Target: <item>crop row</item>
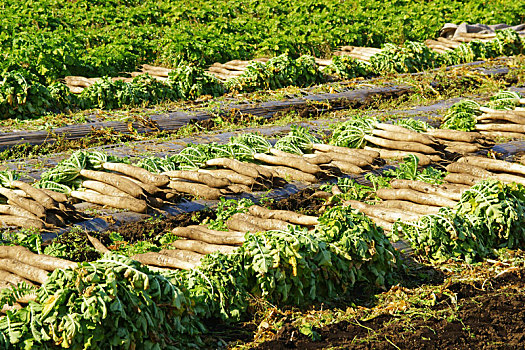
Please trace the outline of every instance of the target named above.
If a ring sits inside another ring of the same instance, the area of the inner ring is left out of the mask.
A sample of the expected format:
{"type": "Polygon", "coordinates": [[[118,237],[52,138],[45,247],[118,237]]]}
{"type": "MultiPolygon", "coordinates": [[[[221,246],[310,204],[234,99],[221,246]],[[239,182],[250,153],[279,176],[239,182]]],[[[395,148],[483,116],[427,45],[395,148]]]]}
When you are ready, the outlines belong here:
{"type": "Polygon", "coordinates": [[[422,43],[407,42],[402,46],[387,44],[383,50],[370,58],[370,63],[365,63],[346,56],[335,56],[332,63],[321,71],[312,56],[304,56],[294,59],[286,55],[275,57],[264,63],[255,61],[248,65],[242,74],[223,83],[205,71],[194,66],[180,65],[169,73],[169,78],[163,81],[159,81],[148,75],[139,75],[129,82],[104,78],[85,89],[78,95],[72,94],[66,86],[59,82],[54,82],[49,85],[41,83],[39,77],[25,69],[13,70],[2,74],[0,85],[0,112],[5,118],[38,116],[48,112],[57,112],[66,110],[95,108],[112,109],[124,106],[142,106],[148,103],[153,104],[166,101],[194,99],[202,95],[219,96],[228,91],[252,91],[264,89],[276,89],[292,85],[301,86],[308,86],[334,79],[348,79],[358,77],[365,77],[395,72],[401,73],[418,71],[434,67],[469,62],[476,60],[521,53],[523,49],[522,41],[515,31],[505,30],[496,33],[496,39],[488,42],[474,41],[462,44],[455,49],[440,54],[431,50],[422,43]]]}
{"type": "MultiPolygon", "coordinates": [[[[290,181],[313,183],[342,173],[358,175],[388,159],[402,159],[410,155],[415,161],[415,167],[454,158],[459,154],[473,154],[493,144],[483,133],[454,130],[458,123],[450,123],[455,118],[465,118],[461,108],[465,105],[471,106],[475,102],[463,101],[452,106],[444,119],[443,128],[436,129],[424,122],[411,119],[396,120],[394,124],[383,123],[371,116],[351,117],[346,121],[335,124],[328,144],[324,143],[304,127],[293,127],[290,133],[273,143],[258,134],[248,133],[233,137],[225,144],[207,144],[189,145],[179,152],[165,156],[140,158],[134,165],[127,160],[99,152],[78,151],[41,175],[40,181],[32,185],[19,181],[19,174],[12,171],[0,172],[0,194],[8,200],[8,205],[0,207],[0,219],[4,224],[25,227],[51,228],[65,225],[82,217],[73,206],[67,204],[68,196],[80,201],[143,213],[154,208],[162,208],[165,203],[179,200],[181,194],[215,201],[225,195],[234,195],[279,187],[290,181]]],[[[499,92],[483,107],[478,103],[474,104],[492,117],[515,115],[513,121],[519,121],[521,95],[511,92],[499,92]]],[[[502,124],[521,130],[522,124],[502,124]]]]}

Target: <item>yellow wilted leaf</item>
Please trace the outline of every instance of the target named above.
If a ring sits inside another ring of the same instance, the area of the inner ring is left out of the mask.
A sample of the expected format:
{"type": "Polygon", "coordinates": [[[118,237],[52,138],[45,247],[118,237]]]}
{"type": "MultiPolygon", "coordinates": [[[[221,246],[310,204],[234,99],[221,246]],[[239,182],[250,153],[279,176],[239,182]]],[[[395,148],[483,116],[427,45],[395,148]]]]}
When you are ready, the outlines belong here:
{"type": "Polygon", "coordinates": [[[44,318],[54,307],[58,299],[59,298],[54,295],[52,296],[51,296],[45,301],[44,306],[42,312],[42,318],[44,318]]]}
{"type": "Polygon", "coordinates": [[[289,263],[292,265],[293,269],[293,276],[297,276],[297,263],[296,258],[292,256],[292,257],[289,258],[289,263]]]}

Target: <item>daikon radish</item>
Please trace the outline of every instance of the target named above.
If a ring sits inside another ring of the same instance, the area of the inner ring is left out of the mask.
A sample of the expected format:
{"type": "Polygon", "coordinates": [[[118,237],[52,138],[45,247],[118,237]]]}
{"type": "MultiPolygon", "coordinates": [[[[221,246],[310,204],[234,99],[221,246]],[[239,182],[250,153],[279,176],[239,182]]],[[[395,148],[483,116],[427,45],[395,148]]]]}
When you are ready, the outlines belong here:
{"type": "Polygon", "coordinates": [[[196,267],[197,265],[195,262],[185,261],[166,255],[161,254],[154,252],[148,252],[146,253],[138,254],[131,257],[133,259],[145,265],[151,265],[161,267],[181,269],[186,270],[190,270],[196,267]]]}
{"type": "Polygon", "coordinates": [[[314,175],[295,169],[284,166],[269,166],[268,168],[278,174],[278,176],[286,180],[299,181],[312,183],[316,183],[317,179],[314,175]]]}
{"type": "Polygon", "coordinates": [[[197,253],[189,250],[171,249],[164,249],[160,251],[159,250],[159,254],[166,255],[170,257],[196,264],[200,262],[200,261],[204,256],[203,254],[197,253]]]}
{"type": "Polygon", "coordinates": [[[46,189],[39,189],[44,192],[49,196],[55,200],[55,202],[62,203],[67,202],[67,198],[66,194],[57,192],[52,190],[46,189]]]}
{"type": "Polygon", "coordinates": [[[168,187],[177,191],[178,192],[190,194],[197,197],[209,200],[215,200],[221,198],[221,193],[219,189],[210,187],[203,184],[194,183],[178,181],[170,181],[168,187]]]}
{"type": "Polygon", "coordinates": [[[181,179],[188,180],[201,183],[214,188],[222,188],[230,185],[233,183],[229,180],[224,178],[218,178],[206,173],[198,172],[194,171],[174,170],[176,171],[168,171],[163,173],[170,177],[172,179],[181,179]]]}
{"type": "Polygon", "coordinates": [[[516,138],[520,139],[525,137],[525,134],[513,132],[497,131],[480,131],[481,134],[485,136],[493,139],[496,138],[509,138],[511,139],[516,138]]]}
{"type": "Polygon", "coordinates": [[[477,117],[477,121],[492,120],[498,120],[507,121],[512,123],[525,125],[525,116],[515,115],[517,114],[506,113],[502,113],[504,114],[483,114],[477,117]]]}
{"type": "Polygon", "coordinates": [[[199,241],[193,240],[181,239],[177,240],[171,244],[174,247],[183,250],[188,250],[196,252],[202,254],[211,254],[217,252],[225,254],[229,254],[234,253],[237,247],[225,245],[221,245],[211,244],[199,241]]]}
{"type": "Polygon", "coordinates": [[[20,246],[0,246],[0,258],[13,259],[32,266],[37,267],[41,269],[49,271],[53,271],[58,268],[62,269],[75,268],[78,264],[67,260],[54,257],[42,254],[36,254],[32,252],[27,248],[20,246]]]}
{"type": "Polygon", "coordinates": [[[451,173],[463,173],[482,178],[490,178],[492,175],[492,173],[480,167],[475,166],[471,164],[463,163],[459,163],[455,162],[450,164],[446,167],[446,170],[451,173]]]}
{"type": "Polygon", "coordinates": [[[144,183],[153,185],[159,187],[161,187],[165,185],[169,182],[169,178],[167,176],[152,173],[147,170],[133,165],[122,163],[116,163],[109,162],[105,163],[102,163],[102,168],[112,171],[118,172],[128,176],[136,179],[144,183]]]}
{"type": "Polygon", "coordinates": [[[11,185],[22,190],[26,193],[37,202],[42,205],[46,209],[58,209],[57,204],[54,199],[45,192],[26,183],[18,180],[11,181],[11,185]]]}
{"type": "Polygon", "coordinates": [[[270,164],[277,165],[281,165],[297,169],[306,173],[312,174],[316,174],[322,171],[318,165],[312,164],[303,159],[299,158],[291,157],[279,157],[258,153],[254,154],[254,159],[270,164]]]}
{"type": "Polygon", "coordinates": [[[222,231],[206,230],[193,227],[176,227],[171,232],[180,237],[187,238],[213,244],[234,245],[242,245],[244,242],[244,236],[237,234],[228,234],[228,231],[222,231]]]}
{"type": "Polygon", "coordinates": [[[134,178],[126,176],[123,176],[124,178],[129,180],[135,183],[141,187],[143,191],[144,191],[152,195],[154,195],[162,191],[160,188],[154,185],[146,183],[144,183],[134,178]]]}
{"type": "Polygon", "coordinates": [[[42,218],[46,216],[45,212],[45,208],[40,204],[33,200],[19,196],[11,190],[1,187],[0,188],[0,194],[2,195],[15,204],[20,207],[30,212],[36,216],[42,218]]]}
{"type": "Polygon", "coordinates": [[[4,281],[10,283],[14,285],[17,285],[21,283],[24,283],[30,286],[34,286],[34,284],[30,281],[16,274],[0,269],[0,281],[4,281]]]}
{"type": "Polygon", "coordinates": [[[71,197],[79,199],[87,202],[101,205],[119,209],[126,209],[134,212],[143,213],[147,212],[147,205],[145,201],[130,197],[119,197],[101,194],[93,191],[88,190],[86,191],[71,191],[71,197]]]}
{"type": "Polygon", "coordinates": [[[244,163],[234,159],[224,158],[217,158],[206,161],[206,166],[219,166],[227,168],[232,170],[238,173],[255,179],[260,176],[259,172],[255,169],[249,166],[246,166],[244,163]]]}
{"type": "Polygon", "coordinates": [[[37,216],[26,210],[22,208],[18,207],[14,205],[0,205],[0,213],[3,214],[14,216],[22,217],[30,219],[39,221],[40,220],[37,216]]]}
{"type": "Polygon", "coordinates": [[[372,164],[372,162],[369,162],[367,158],[363,157],[362,158],[359,154],[353,155],[351,156],[343,153],[329,152],[325,153],[318,151],[315,152],[321,152],[315,154],[325,154],[330,157],[333,161],[341,161],[351,163],[357,166],[362,167],[372,164]]]}
{"type": "Polygon", "coordinates": [[[354,155],[356,154],[373,158],[379,157],[379,153],[377,151],[362,149],[354,149],[345,147],[323,144],[315,144],[315,142],[312,146],[314,150],[325,152],[333,152],[346,154],[350,155],[354,155]]]}
{"type": "Polygon", "coordinates": [[[378,202],[373,206],[378,207],[396,209],[411,212],[424,215],[431,214],[435,214],[439,212],[440,207],[434,206],[423,205],[401,200],[389,200],[385,201],[378,202]]]}
{"type": "Polygon", "coordinates": [[[520,164],[512,163],[501,160],[497,160],[483,157],[463,157],[458,160],[458,163],[465,163],[473,165],[491,171],[497,171],[505,173],[512,173],[521,175],[525,175],[525,166],[520,164]]]}
{"type": "Polygon", "coordinates": [[[359,211],[366,215],[374,216],[375,217],[388,222],[394,222],[398,220],[405,221],[417,221],[421,215],[410,212],[381,207],[376,207],[362,202],[351,200],[346,200],[343,204],[359,211]]]}
{"type": "Polygon", "coordinates": [[[479,182],[483,180],[483,178],[463,173],[450,173],[445,176],[444,180],[451,183],[462,184],[470,186],[474,185],[479,182]]]}
{"type": "Polygon", "coordinates": [[[397,132],[382,130],[375,129],[372,131],[372,135],[385,139],[396,141],[407,142],[415,142],[426,145],[433,146],[437,146],[437,143],[435,142],[426,135],[415,132],[413,133],[397,132]]]}
{"type": "Polygon", "coordinates": [[[226,224],[227,228],[231,230],[245,233],[246,232],[250,232],[252,233],[265,231],[265,229],[256,225],[256,224],[242,220],[240,220],[233,218],[231,218],[226,221],[226,224]]]}
{"type": "Polygon", "coordinates": [[[88,179],[102,182],[117,188],[127,193],[136,198],[142,195],[143,191],[141,187],[137,184],[120,175],[112,173],[82,169],[80,172],[80,175],[88,179]]]}
{"type": "Polygon", "coordinates": [[[411,189],[420,192],[431,194],[433,194],[456,201],[460,200],[462,192],[454,188],[450,189],[445,186],[433,185],[421,181],[411,180],[395,179],[390,182],[391,188],[406,189],[411,189]]]}
{"type": "Polygon", "coordinates": [[[301,154],[303,155],[294,154],[282,151],[277,149],[271,148],[270,151],[273,155],[280,157],[292,157],[306,160],[308,162],[317,165],[329,163],[331,161],[331,157],[323,153],[311,154],[301,154]]]}
{"type": "Polygon", "coordinates": [[[416,191],[409,189],[395,189],[383,188],[376,191],[376,195],[380,198],[384,200],[405,200],[416,203],[420,204],[436,206],[447,207],[454,207],[457,202],[447,198],[432,194],[424,193],[416,191]]]}
{"type": "Polygon", "coordinates": [[[337,168],[342,172],[348,174],[359,174],[364,173],[362,169],[356,165],[348,162],[340,161],[333,161],[328,164],[337,168]]]}
{"type": "Polygon", "coordinates": [[[390,150],[373,148],[365,145],[365,149],[377,150],[379,153],[381,158],[386,159],[397,159],[401,160],[410,155],[411,154],[415,155],[419,161],[419,165],[423,166],[431,164],[432,162],[428,155],[420,154],[422,153],[390,150]]]}
{"type": "Polygon", "coordinates": [[[520,134],[525,133],[525,125],[517,124],[476,124],[475,128],[479,131],[496,131],[503,132],[522,133],[520,134]]]}
{"type": "Polygon", "coordinates": [[[453,141],[467,142],[468,143],[475,142],[483,136],[477,132],[468,132],[456,130],[440,129],[432,129],[425,132],[429,135],[433,136],[437,138],[442,139],[453,141]]]}
{"type": "Polygon", "coordinates": [[[0,258],[0,269],[7,271],[29,280],[40,284],[44,284],[48,278],[48,272],[40,268],[35,267],[21,262],[16,260],[5,258],[0,258]]]}
{"type": "Polygon", "coordinates": [[[252,186],[256,183],[256,179],[236,172],[231,170],[225,169],[208,170],[206,169],[198,169],[199,173],[203,173],[208,174],[216,178],[221,179],[226,179],[233,183],[240,184],[248,186],[252,186]]]}
{"type": "Polygon", "coordinates": [[[248,214],[244,213],[236,213],[229,219],[234,220],[244,221],[254,225],[262,228],[265,230],[287,230],[290,223],[281,220],[275,219],[265,219],[248,214]]]}
{"type": "Polygon", "coordinates": [[[378,123],[374,126],[378,129],[389,132],[389,135],[382,133],[386,136],[380,136],[385,137],[392,140],[411,141],[418,142],[423,144],[432,145],[436,145],[436,140],[429,136],[425,134],[417,132],[401,126],[392,124],[382,123],[378,123]],[[407,137],[404,135],[409,135],[407,139],[401,139],[396,135],[401,135],[401,137],[407,137]]]}
{"type": "Polygon", "coordinates": [[[303,215],[292,211],[284,210],[271,210],[257,205],[253,205],[248,208],[249,213],[254,216],[267,219],[276,219],[295,224],[307,226],[316,225],[318,224],[318,218],[314,216],[303,215]]]}
{"type": "Polygon", "coordinates": [[[413,142],[395,141],[390,140],[367,135],[363,138],[367,141],[375,145],[386,148],[395,150],[399,150],[409,152],[416,152],[426,154],[432,154],[439,153],[435,149],[431,147],[417,142],[413,142]]]}
{"type": "Polygon", "coordinates": [[[91,180],[86,180],[82,182],[82,187],[93,190],[101,194],[106,195],[121,197],[126,197],[133,198],[131,195],[113,186],[107,184],[103,182],[91,180]]]}
{"type": "Polygon", "coordinates": [[[10,215],[0,215],[0,226],[13,226],[17,227],[30,229],[31,228],[44,229],[45,225],[43,221],[39,219],[33,219],[29,218],[10,215]]]}

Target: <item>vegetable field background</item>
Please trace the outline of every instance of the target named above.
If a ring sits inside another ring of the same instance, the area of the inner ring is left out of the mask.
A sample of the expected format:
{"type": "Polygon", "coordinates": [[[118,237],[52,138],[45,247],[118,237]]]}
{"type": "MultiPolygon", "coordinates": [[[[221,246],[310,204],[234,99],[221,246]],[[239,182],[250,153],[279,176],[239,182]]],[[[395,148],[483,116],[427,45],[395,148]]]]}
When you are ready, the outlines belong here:
{"type": "Polygon", "coordinates": [[[508,28],[490,33],[461,33],[453,40],[438,35],[445,22],[519,25],[525,21],[524,1],[416,1],[272,0],[268,1],[94,0],[8,0],[0,3],[0,290],[0,349],[123,349],[127,350],[345,348],[368,349],[521,349],[524,341],[525,231],[525,32],[508,28]]]}
{"type": "Polygon", "coordinates": [[[0,47],[5,58],[2,63],[2,70],[16,65],[29,66],[30,70],[47,78],[54,79],[68,75],[103,76],[131,70],[141,62],[172,64],[182,60],[204,65],[236,59],[244,59],[288,53],[295,57],[305,53],[320,58],[339,46],[346,45],[381,47],[386,42],[401,44],[406,40],[421,41],[434,37],[445,22],[492,23],[520,24],[525,13],[523,3],[498,0],[453,2],[447,1],[396,1],[386,2],[372,0],[362,1],[241,1],[234,4],[226,1],[137,1],[133,0],[89,1],[85,0],[65,2],[56,0],[24,1],[7,0],[2,7],[3,19],[1,27],[0,47]]]}

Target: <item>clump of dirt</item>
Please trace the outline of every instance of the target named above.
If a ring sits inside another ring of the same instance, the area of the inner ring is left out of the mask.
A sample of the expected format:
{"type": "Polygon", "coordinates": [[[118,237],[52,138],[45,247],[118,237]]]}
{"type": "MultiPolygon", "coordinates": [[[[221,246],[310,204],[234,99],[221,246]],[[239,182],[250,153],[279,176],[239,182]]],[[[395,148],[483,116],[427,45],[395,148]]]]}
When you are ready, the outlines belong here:
{"type": "Polygon", "coordinates": [[[184,213],[168,218],[151,218],[136,222],[128,223],[121,226],[114,226],[103,232],[87,232],[75,230],[68,231],[53,240],[46,245],[56,246],[62,257],[77,262],[93,261],[100,258],[100,253],[96,251],[87,238],[87,234],[97,238],[106,246],[113,244],[110,238],[110,233],[114,232],[118,233],[125,241],[131,244],[141,241],[149,241],[154,242],[162,234],[176,227],[198,224],[206,218],[215,218],[215,213],[209,210],[204,210],[199,212],[189,213],[184,213]]]}
{"type": "Polygon", "coordinates": [[[313,198],[312,196],[315,192],[315,190],[311,188],[307,188],[274,203],[269,204],[270,209],[277,210],[288,210],[298,212],[305,214],[319,216],[319,211],[323,205],[324,201],[317,198],[313,198]]]}
{"type": "Polygon", "coordinates": [[[458,283],[447,287],[449,291],[456,293],[457,305],[450,305],[450,299],[439,303],[434,307],[442,310],[445,303],[450,310],[449,316],[443,318],[415,316],[408,320],[389,315],[381,315],[369,321],[345,321],[314,330],[322,340],[313,340],[299,332],[297,328],[288,323],[283,326],[273,339],[258,346],[258,350],[343,348],[362,349],[469,349],[477,348],[490,349],[522,349],[525,341],[525,311],[523,307],[525,300],[525,288],[524,269],[514,269],[503,275],[491,279],[484,284],[490,288],[481,289],[474,285],[458,283]]]}
{"type": "Polygon", "coordinates": [[[109,238],[109,232],[115,232],[121,235],[127,243],[133,243],[150,239],[176,227],[192,225],[198,224],[207,218],[214,219],[215,217],[215,213],[209,210],[201,210],[203,211],[184,213],[172,217],[150,218],[136,222],[132,222],[119,226],[110,227],[106,232],[100,234],[103,243],[110,243],[109,238]]]}

